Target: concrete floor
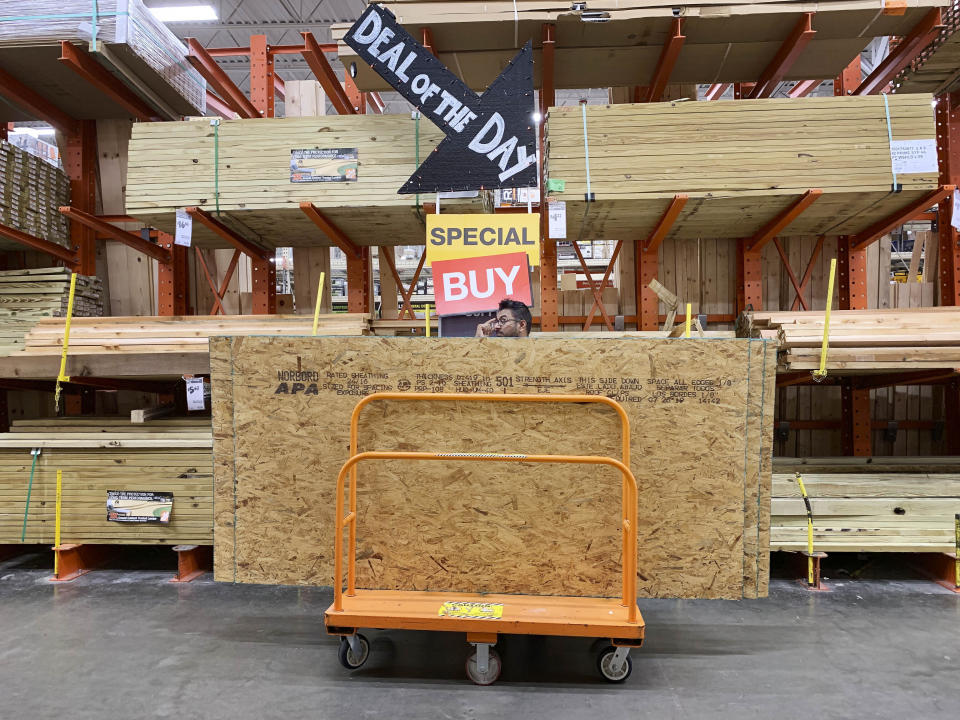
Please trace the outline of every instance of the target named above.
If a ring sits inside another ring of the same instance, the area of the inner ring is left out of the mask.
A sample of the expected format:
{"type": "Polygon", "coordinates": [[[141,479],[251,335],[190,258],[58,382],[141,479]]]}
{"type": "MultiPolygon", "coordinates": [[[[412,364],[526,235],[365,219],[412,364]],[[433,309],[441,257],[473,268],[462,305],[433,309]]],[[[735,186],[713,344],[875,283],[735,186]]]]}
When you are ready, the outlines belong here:
{"type": "Polygon", "coordinates": [[[499,645],[505,668],[496,686],[475,687],[464,678],[463,664],[468,649],[461,635],[406,632],[369,633],[373,652],[366,666],[352,674],[338,665],[336,641],[324,635],[322,615],[332,596],[325,590],[214,584],[209,575],[185,586],[167,583],[171,573],[154,570],[99,570],[66,585],[50,584],[45,554],[0,561],[0,718],[12,720],[165,717],[304,720],[308,718],[595,718],[925,718],[955,715],[960,698],[960,596],[923,579],[831,580],[831,593],[813,594],[788,579],[774,580],[769,599],[754,601],[641,601],[649,632],[646,647],[634,653],[634,673],[624,685],[610,685],[598,678],[592,641],[553,638],[505,637],[499,645]]]}

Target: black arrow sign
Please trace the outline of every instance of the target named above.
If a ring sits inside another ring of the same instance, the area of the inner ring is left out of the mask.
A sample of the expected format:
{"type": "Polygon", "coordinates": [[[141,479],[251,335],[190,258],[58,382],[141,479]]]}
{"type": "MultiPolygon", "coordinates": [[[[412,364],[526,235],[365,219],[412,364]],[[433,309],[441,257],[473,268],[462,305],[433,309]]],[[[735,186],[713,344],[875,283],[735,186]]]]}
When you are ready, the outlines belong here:
{"type": "Polygon", "coordinates": [[[534,107],[532,83],[532,50],[529,41],[481,97],[473,92],[400,26],[391,11],[372,3],[345,35],[344,41],[393,87],[445,133],[446,137],[399,190],[401,194],[535,186],[537,182],[536,141],[532,118],[534,107]]]}

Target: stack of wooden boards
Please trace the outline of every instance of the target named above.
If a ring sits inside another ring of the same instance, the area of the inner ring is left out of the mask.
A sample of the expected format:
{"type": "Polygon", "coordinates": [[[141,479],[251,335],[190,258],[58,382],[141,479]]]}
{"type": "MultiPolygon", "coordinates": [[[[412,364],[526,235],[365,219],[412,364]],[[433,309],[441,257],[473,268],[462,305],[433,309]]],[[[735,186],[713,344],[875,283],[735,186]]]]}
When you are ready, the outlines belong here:
{"type": "Polygon", "coordinates": [[[805,550],[807,546],[807,517],[796,476],[799,472],[812,505],[815,550],[845,552],[952,552],[955,546],[954,515],[960,511],[960,457],[906,458],[840,458],[778,458],[774,460],[771,518],[771,550],[805,550]]]}
{"type": "MultiPolygon", "coordinates": [[[[24,337],[42,317],[66,317],[69,300],[70,271],[61,267],[52,267],[20,270],[0,271],[0,357],[24,349],[24,337]]],[[[101,292],[101,282],[98,278],[78,275],[74,296],[73,314],[77,317],[101,316],[103,312],[101,292]]],[[[61,325],[65,321],[56,321],[61,325]]]]}
{"type": "MultiPolygon", "coordinates": [[[[67,220],[57,209],[62,206],[70,204],[70,184],[67,175],[54,165],[25,150],[5,141],[0,141],[0,223],[25,233],[65,246],[69,239],[69,229],[67,220]]],[[[21,250],[25,247],[0,235],[0,248],[21,250]]]]}
{"type": "MultiPolygon", "coordinates": [[[[208,338],[220,335],[312,335],[313,317],[290,315],[134,317],[76,318],[71,324],[69,356],[120,353],[208,353],[208,338]]],[[[60,355],[63,343],[65,324],[63,319],[45,319],[40,321],[25,335],[23,351],[17,357],[60,355]]],[[[370,333],[370,316],[366,314],[332,314],[319,316],[318,335],[365,335],[370,333]]]]}
{"type": "Polygon", "coordinates": [[[944,28],[934,42],[920,54],[919,58],[910,63],[895,79],[893,92],[899,93],[928,92],[939,95],[951,92],[957,88],[960,81],[960,25],[960,8],[956,4],[952,4],[942,10],[942,17],[944,28]]]}
{"type": "MultiPolygon", "coordinates": [[[[784,78],[790,80],[835,78],[873,37],[908,34],[933,7],[947,4],[944,0],[922,0],[896,4],[895,14],[880,11],[892,2],[826,0],[810,7],[788,2],[702,2],[678,5],[655,0],[589,1],[582,13],[571,9],[571,3],[540,0],[469,0],[465,2],[422,0],[390,0],[384,3],[417,40],[423,27],[430,27],[433,51],[438,52],[440,60],[475,90],[484,90],[528,40],[532,41],[538,85],[544,23],[554,23],[556,88],[576,88],[649,85],[658,65],[663,45],[672,36],[674,18],[682,18],[685,41],[669,79],[676,84],[757,81],[796,28],[802,12],[815,11],[811,28],[817,33],[796,58],[784,78]],[[589,22],[591,14],[602,22],[589,22]]],[[[363,90],[383,90],[389,87],[342,40],[350,24],[331,27],[344,66],[357,62],[357,84],[363,90]]]]}
{"type": "Polygon", "coordinates": [[[0,543],[52,543],[55,535],[56,471],[62,470],[62,542],[136,544],[212,544],[212,498],[211,435],[209,418],[184,418],[156,420],[131,426],[129,418],[97,417],[15,421],[10,433],[0,434],[0,543]],[[155,492],[173,492],[174,498],[170,524],[137,524],[106,521],[107,490],[155,492]],[[32,450],[39,449],[31,485],[32,450]]]}
{"type": "MultiPolygon", "coordinates": [[[[338,116],[221,121],[215,128],[207,121],[135,124],[130,144],[126,198],[127,212],[148,224],[172,232],[177,208],[196,206],[207,210],[236,232],[265,246],[330,246],[332,241],[300,210],[300,202],[311,202],[356,245],[424,244],[425,232],[421,202],[433,202],[434,196],[397,195],[398,190],[443,137],[429,121],[405,116],[352,115],[338,116]],[[294,151],[330,151],[331,157],[304,158],[294,151]],[[312,165],[319,181],[305,181],[312,165]]],[[[196,220],[193,224],[193,244],[226,247],[225,241],[196,220]]],[[[480,199],[451,199],[443,203],[452,212],[482,211],[480,199]]]]}
{"type": "Polygon", "coordinates": [[[790,235],[855,234],[940,187],[935,152],[930,152],[928,172],[895,175],[903,191],[892,194],[891,141],[935,141],[935,125],[930,95],[906,95],[889,97],[870,96],[764,100],[744,102],[690,102],[595,106],[586,108],[586,140],[582,107],[551,107],[546,130],[548,145],[547,172],[551,181],[565,181],[565,189],[550,196],[566,202],[567,238],[647,239],[677,193],[690,197],[670,231],[670,238],[750,238],[811,189],[822,189],[822,195],[789,225],[790,235]],[[589,187],[596,201],[584,202],[588,178],[584,144],[589,147],[589,187]]]}
{"type": "MultiPolygon", "coordinates": [[[[206,104],[206,82],[188,61],[185,45],[138,0],[33,0],[26,5],[10,2],[0,4],[0,66],[72,117],[81,119],[130,117],[130,113],[108,95],[95,92],[92,85],[83,81],[72,69],[59,60],[61,40],[79,44],[135,93],[150,100],[150,105],[172,120],[181,115],[203,114],[206,104]]],[[[35,119],[12,104],[12,120],[35,119]]]]}
{"type": "MultiPolygon", "coordinates": [[[[941,368],[960,368],[960,307],[930,307],[880,310],[832,311],[830,319],[827,369],[849,371],[930,369],[941,368]]],[[[814,370],[819,368],[825,321],[825,312],[762,312],[745,314],[738,319],[738,334],[742,337],[776,338],[780,349],[779,367],[785,371],[814,370]]]]}

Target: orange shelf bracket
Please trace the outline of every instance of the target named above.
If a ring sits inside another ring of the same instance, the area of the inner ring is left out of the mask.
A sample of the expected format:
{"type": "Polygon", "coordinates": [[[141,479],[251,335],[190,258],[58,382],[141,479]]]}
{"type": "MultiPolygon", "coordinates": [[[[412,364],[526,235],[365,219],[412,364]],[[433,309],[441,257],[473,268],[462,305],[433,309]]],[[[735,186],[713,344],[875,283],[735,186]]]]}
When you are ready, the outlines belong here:
{"type": "Polygon", "coordinates": [[[187,58],[190,63],[204,78],[218,95],[242,118],[254,118],[262,116],[252,103],[228,76],[206,49],[194,38],[186,38],[189,53],[187,58]]]}
{"type": "Polygon", "coordinates": [[[684,22],[684,18],[673,18],[671,35],[664,45],[660,54],[656,69],[653,75],[644,102],[658,102],[661,97],[676,64],[686,38],[682,33],[684,22]]]}
{"type": "Polygon", "coordinates": [[[684,194],[677,194],[671,202],[667,209],[643,245],[643,252],[652,252],[658,249],[674,224],[684,207],[688,199],[688,195],[684,194]]]}
{"type": "Polygon", "coordinates": [[[79,258],[76,252],[67,247],[33,236],[11,227],[0,224],[0,235],[23,245],[45,253],[63,262],[74,271],[79,262],[79,258]]]}
{"type": "Polygon", "coordinates": [[[317,79],[323,87],[326,93],[337,112],[342,115],[351,114],[356,114],[354,107],[343,88],[340,81],[324,55],[322,49],[310,32],[302,32],[305,48],[302,55],[317,79]]]}
{"type": "Polygon", "coordinates": [[[134,234],[116,227],[91,214],[70,206],[59,207],[60,212],[72,221],[77,222],[156,260],[161,263],[169,265],[172,261],[171,252],[154,243],[150,242],[139,235],[134,234]]]}
{"type": "Polygon", "coordinates": [[[786,39],[771,62],[765,69],[749,95],[750,99],[766,98],[771,96],[779,83],[790,70],[796,61],[816,34],[812,27],[813,12],[804,13],[791,33],[786,39]]]}
{"type": "Polygon", "coordinates": [[[936,205],[953,192],[956,186],[952,185],[945,185],[882,220],[855,236],[851,240],[851,250],[856,251],[863,250],[886,233],[912,219],[921,213],[936,205]]]}
{"type": "Polygon", "coordinates": [[[820,197],[823,191],[817,188],[807,190],[796,202],[782,212],[745,243],[745,252],[752,252],[760,250],[771,240],[778,235],[788,226],[797,219],[802,212],[820,197]]]}
{"type": "Polygon", "coordinates": [[[21,82],[4,70],[0,68],[0,94],[38,119],[48,123],[67,135],[77,135],[80,129],[78,121],[62,111],[29,87],[21,82]]]}
{"type": "Polygon", "coordinates": [[[157,118],[157,112],[132,91],[85,51],[68,41],[61,41],[61,51],[60,62],[69,67],[82,78],[105,94],[118,104],[127,110],[135,118],[142,121],[149,121],[157,118]]]}
{"type": "Polygon", "coordinates": [[[929,12],[854,91],[854,95],[880,94],[894,78],[931,43],[935,40],[944,27],[940,8],[934,8],[929,12]]]}
{"type": "Polygon", "coordinates": [[[705,95],[704,100],[711,101],[718,100],[726,91],[730,87],[731,83],[716,83],[711,85],[705,95]]]}

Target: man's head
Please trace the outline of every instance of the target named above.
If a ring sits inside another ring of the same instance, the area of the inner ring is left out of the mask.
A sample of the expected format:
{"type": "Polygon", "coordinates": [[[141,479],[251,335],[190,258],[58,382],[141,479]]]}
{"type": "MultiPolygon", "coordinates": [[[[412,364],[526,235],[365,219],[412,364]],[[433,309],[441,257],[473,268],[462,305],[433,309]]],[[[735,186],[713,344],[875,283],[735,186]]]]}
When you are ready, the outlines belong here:
{"type": "Polygon", "coordinates": [[[529,308],[522,302],[510,299],[503,299],[499,304],[499,308],[496,315],[496,325],[497,335],[504,337],[528,337],[532,322],[532,318],[529,308]]]}

